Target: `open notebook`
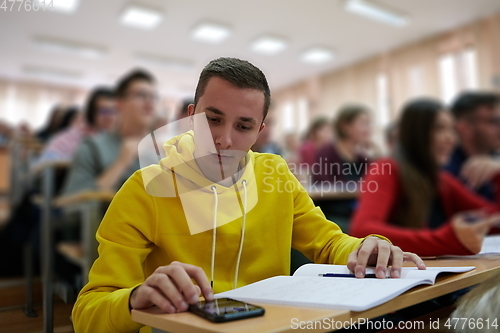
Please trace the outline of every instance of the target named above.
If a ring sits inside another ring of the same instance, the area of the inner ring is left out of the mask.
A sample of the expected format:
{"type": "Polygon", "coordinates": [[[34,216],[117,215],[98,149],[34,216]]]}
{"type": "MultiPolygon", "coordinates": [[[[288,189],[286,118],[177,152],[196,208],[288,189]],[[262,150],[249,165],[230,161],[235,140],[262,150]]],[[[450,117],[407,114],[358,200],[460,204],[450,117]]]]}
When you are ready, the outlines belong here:
{"type": "MultiPolygon", "coordinates": [[[[385,279],[367,278],[363,279],[336,277],[320,277],[319,274],[333,273],[344,274],[350,273],[346,266],[334,265],[306,264],[297,269],[293,276],[278,276],[270,278],[236,289],[215,295],[216,298],[228,297],[247,302],[266,303],[310,307],[344,309],[354,311],[363,311],[384,303],[399,295],[415,286],[423,284],[434,284],[438,274],[443,272],[458,273],[470,271],[476,267],[429,267],[425,270],[420,271],[415,267],[404,267],[400,279],[385,279]]],[[[374,273],[374,268],[367,268],[367,274],[374,273]]]]}

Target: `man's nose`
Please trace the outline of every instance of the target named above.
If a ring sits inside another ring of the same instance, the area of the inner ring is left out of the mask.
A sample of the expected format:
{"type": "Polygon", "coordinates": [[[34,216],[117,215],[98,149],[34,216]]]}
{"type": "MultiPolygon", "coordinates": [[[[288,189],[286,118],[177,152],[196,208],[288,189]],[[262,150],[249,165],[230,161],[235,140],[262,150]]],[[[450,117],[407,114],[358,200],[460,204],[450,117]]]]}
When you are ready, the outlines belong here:
{"type": "Polygon", "coordinates": [[[216,148],[219,150],[224,150],[228,149],[232,146],[231,131],[230,129],[225,129],[220,131],[215,139],[216,148]]]}

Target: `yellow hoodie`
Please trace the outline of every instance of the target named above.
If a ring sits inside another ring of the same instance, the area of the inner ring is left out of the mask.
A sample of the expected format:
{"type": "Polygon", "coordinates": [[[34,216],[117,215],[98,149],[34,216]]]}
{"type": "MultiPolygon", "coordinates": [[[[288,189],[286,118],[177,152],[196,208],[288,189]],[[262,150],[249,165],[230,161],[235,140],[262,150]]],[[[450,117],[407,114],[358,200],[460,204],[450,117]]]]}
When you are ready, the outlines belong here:
{"type": "Polygon", "coordinates": [[[277,275],[288,275],[290,270],[290,247],[297,249],[316,263],[346,264],[348,255],[358,247],[363,240],[345,235],[336,224],[327,220],[319,208],[315,206],[305,190],[289,170],[285,161],[277,155],[248,152],[244,160],[246,167],[235,184],[229,188],[211,182],[204,177],[193,158],[194,143],[192,131],[165,142],[166,157],[157,165],[153,165],[135,172],[117,193],[110,205],[97,232],[99,258],[95,262],[89,274],[89,282],[80,292],[72,314],[76,332],[136,332],[143,326],[132,321],[128,304],[131,290],[141,283],[159,267],[178,261],[202,267],[210,280],[211,270],[213,231],[206,228],[206,221],[213,221],[215,205],[215,190],[217,194],[216,231],[214,273],[214,293],[233,289],[244,216],[246,221],[237,286],[242,286],[277,275]],[[198,218],[205,222],[197,224],[198,218]]]}

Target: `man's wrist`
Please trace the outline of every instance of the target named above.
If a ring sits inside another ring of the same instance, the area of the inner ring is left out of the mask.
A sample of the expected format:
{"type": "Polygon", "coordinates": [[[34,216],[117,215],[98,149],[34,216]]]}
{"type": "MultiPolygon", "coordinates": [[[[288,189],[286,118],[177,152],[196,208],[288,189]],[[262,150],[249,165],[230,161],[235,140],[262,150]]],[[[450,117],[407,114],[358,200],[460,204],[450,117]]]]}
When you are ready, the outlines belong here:
{"type": "Polygon", "coordinates": [[[130,312],[133,308],[132,303],[131,305],[132,301],[132,300],[134,293],[142,284],[139,285],[133,288],[131,292],[130,293],[128,303],[129,310],[130,312]]]}

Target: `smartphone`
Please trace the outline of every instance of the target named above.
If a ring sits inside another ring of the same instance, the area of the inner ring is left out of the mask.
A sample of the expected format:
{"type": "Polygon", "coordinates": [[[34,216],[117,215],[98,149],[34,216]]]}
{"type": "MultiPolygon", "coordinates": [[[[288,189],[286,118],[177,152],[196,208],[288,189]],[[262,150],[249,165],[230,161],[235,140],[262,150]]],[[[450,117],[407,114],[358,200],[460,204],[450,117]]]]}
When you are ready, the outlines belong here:
{"type": "Polygon", "coordinates": [[[189,310],[195,314],[214,322],[219,323],[254,317],[261,316],[265,314],[265,308],[228,298],[220,298],[213,301],[201,301],[196,304],[189,305],[189,310]]]}

